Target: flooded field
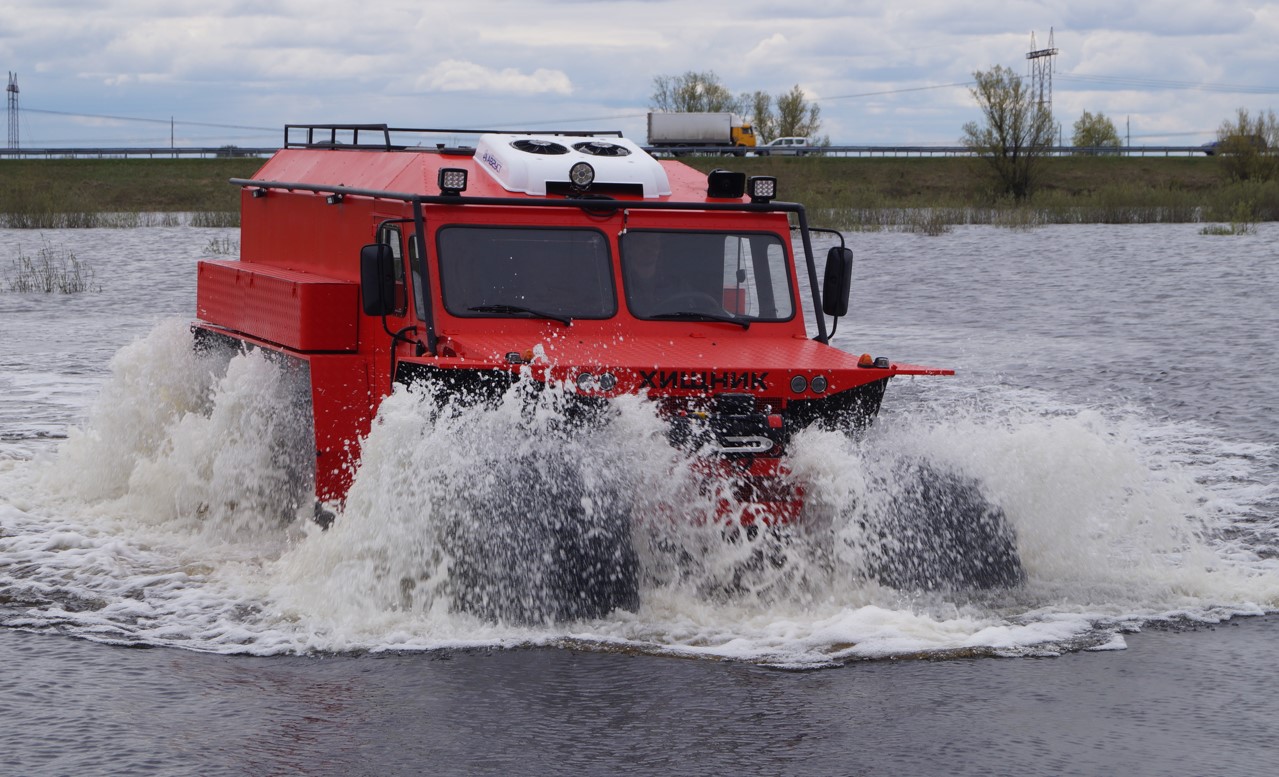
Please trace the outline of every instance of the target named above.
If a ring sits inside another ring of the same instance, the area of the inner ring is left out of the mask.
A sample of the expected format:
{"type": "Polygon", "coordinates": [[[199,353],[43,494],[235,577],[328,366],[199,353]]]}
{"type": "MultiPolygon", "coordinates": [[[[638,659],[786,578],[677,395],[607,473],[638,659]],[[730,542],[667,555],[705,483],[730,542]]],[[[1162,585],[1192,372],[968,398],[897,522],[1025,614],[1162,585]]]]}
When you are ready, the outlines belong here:
{"type": "Polygon", "coordinates": [[[634,514],[678,498],[687,465],[664,444],[651,408],[633,401],[587,439],[541,439],[516,413],[442,414],[411,391],[386,402],[344,513],[327,533],[300,519],[280,450],[290,449],[288,375],[252,356],[211,367],[189,348],[196,258],[235,232],[185,227],[0,233],[0,261],[47,239],[93,267],[101,293],[0,296],[0,656],[29,670],[6,681],[11,715],[27,720],[14,753],[29,774],[103,763],[167,773],[344,773],[748,770],[771,772],[1065,773],[1263,772],[1259,735],[1279,707],[1264,690],[1279,603],[1279,351],[1279,228],[1265,223],[1254,236],[1205,236],[1193,225],[961,228],[937,237],[883,232],[848,236],[858,258],[852,312],[834,341],[847,350],[957,368],[956,378],[896,379],[874,429],[861,441],[813,432],[800,439],[791,466],[831,516],[828,535],[783,547],[787,564],[764,566],[742,581],[743,545],[640,524],[641,598],[637,611],[553,623],[496,623],[453,607],[444,535],[492,523],[504,485],[475,477],[538,461],[569,468],[525,475],[524,499],[570,474],[594,500],[634,514]],[[879,548],[863,536],[868,514],[917,493],[918,464],[963,476],[1011,525],[1025,582],[1007,589],[922,591],[865,575],[879,548]],[[228,746],[194,747],[189,739],[208,724],[228,746]],[[77,737],[89,716],[105,721],[96,735],[77,737]],[[1240,731],[1226,747],[1212,732],[1240,731]]]}

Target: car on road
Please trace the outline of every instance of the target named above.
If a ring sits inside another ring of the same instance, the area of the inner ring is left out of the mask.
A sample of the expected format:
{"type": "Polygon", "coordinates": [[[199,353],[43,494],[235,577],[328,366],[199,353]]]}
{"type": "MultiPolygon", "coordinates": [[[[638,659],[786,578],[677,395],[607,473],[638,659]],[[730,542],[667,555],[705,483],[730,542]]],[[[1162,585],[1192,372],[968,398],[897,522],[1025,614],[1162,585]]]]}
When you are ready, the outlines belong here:
{"type": "Polygon", "coordinates": [[[762,146],[758,147],[756,152],[758,156],[781,155],[804,155],[808,153],[815,153],[810,138],[788,136],[776,138],[762,146]]]}
{"type": "Polygon", "coordinates": [[[1268,145],[1266,138],[1260,135],[1231,135],[1224,139],[1205,143],[1200,147],[1204,154],[1211,156],[1222,154],[1240,153],[1242,151],[1246,152],[1248,144],[1256,151],[1263,153],[1267,151],[1268,145]]]}

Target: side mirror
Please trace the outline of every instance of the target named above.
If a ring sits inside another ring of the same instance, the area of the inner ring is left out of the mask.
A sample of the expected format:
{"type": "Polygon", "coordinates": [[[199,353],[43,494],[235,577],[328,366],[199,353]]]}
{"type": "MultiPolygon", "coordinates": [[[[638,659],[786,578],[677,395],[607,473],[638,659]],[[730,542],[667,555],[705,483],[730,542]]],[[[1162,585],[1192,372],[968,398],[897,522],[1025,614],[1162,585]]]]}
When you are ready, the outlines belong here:
{"type": "Polygon", "coordinates": [[[850,248],[836,246],[829,250],[825,267],[822,295],[823,312],[827,315],[841,317],[847,314],[849,305],[853,265],[853,252],[850,248]]]}
{"type": "Polygon", "coordinates": [[[396,308],[395,293],[395,259],[390,245],[379,243],[362,246],[360,253],[360,272],[363,313],[370,316],[385,316],[392,313],[396,308]]]}

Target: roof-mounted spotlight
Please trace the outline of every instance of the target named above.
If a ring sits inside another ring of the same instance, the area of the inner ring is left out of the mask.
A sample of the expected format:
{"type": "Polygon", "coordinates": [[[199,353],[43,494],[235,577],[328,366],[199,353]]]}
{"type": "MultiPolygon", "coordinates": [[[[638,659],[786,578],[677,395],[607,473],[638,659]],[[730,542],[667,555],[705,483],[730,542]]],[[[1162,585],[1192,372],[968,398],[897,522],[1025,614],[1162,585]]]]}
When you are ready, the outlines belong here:
{"type": "Polygon", "coordinates": [[[580,191],[584,191],[590,187],[593,183],[595,178],[595,172],[593,167],[587,162],[582,161],[574,164],[569,171],[569,176],[570,182],[574,189],[580,191]]]}
{"type": "Polygon", "coordinates": [[[344,194],[339,192],[329,194],[326,198],[326,203],[330,205],[334,205],[342,203],[344,200],[344,194]]]}
{"type": "Polygon", "coordinates": [[[267,196],[268,192],[267,188],[261,187],[255,187],[252,191],[251,197],[256,198],[262,198],[267,196]]]}
{"type": "Polygon", "coordinates": [[[746,186],[746,177],[744,173],[718,169],[710,172],[707,177],[707,198],[739,199],[743,196],[746,186]]]}
{"type": "Polygon", "coordinates": [[[767,176],[752,176],[747,183],[747,189],[752,203],[767,203],[776,198],[777,192],[777,181],[775,177],[767,176]]]}
{"type": "Polygon", "coordinates": [[[437,180],[441,194],[448,196],[457,196],[466,190],[468,182],[468,170],[461,168],[441,168],[438,173],[437,180]]]}

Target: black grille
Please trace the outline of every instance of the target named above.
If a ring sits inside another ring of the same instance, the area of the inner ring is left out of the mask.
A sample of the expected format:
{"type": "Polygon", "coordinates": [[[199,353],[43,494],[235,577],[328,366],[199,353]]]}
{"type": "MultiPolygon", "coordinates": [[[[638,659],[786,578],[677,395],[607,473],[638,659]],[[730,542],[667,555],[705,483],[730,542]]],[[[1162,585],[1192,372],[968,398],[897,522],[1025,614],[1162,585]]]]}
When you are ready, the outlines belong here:
{"type": "Polygon", "coordinates": [[[629,149],[623,146],[612,143],[600,141],[591,141],[574,144],[573,148],[581,153],[593,156],[606,157],[620,157],[629,155],[631,153],[629,149]]]}
{"type": "Polygon", "coordinates": [[[569,149],[563,145],[551,141],[539,139],[519,139],[511,143],[511,146],[517,149],[528,153],[542,155],[560,155],[568,153],[569,149]]]}

